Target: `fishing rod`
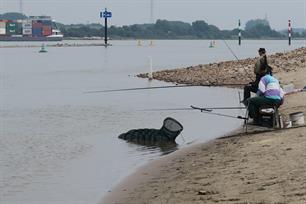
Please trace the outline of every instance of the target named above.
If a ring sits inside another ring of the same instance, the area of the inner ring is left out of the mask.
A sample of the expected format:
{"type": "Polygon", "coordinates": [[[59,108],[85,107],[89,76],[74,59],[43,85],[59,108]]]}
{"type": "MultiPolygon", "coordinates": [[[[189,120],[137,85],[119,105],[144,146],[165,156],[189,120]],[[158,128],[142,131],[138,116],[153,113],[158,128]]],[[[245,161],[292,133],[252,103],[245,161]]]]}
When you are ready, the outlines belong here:
{"type": "Polygon", "coordinates": [[[159,109],[147,109],[137,110],[140,111],[186,111],[195,110],[191,108],[161,108],[159,109]]]}
{"type": "Polygon", "coordinates": [[[239,60],[239,59],[231,48],[227,43],[225,40],[226,39],[222,39],[226,46],[230,51],[232,54],[237,60],[238,62],[239,60]]]}
{"type": "Polygon", "coordinates": [[[209,107],[211,108],[196,107],[191,105],[190,108],[176,108],[158,109],[152,109],[140,110],[143,111],[177,111],[194,110],[199,110],[203,113],[205,113],[219,116],[231,118],[238,119],[246,120],[248,118],[240,116],[235,116],[224,114],[211,112],[214,110],[223,110],[230,109],[228,110],[241,109],[247,109],[244,107],[209,107]]]}
{"type": "Polygon", "coordinates": [[[193,85],[188,84],[178,85],[158,86],[148,87],[140,87],[121,89],[115,89],[103,90],[87,91],[83,92],[84,94],[99,93],[117,92],[125,91],[129,91],[146,90],[159,89],[176,88],[193,87],[207,87],[224,86],[235,86],[240,87],[245,85],[246,84],[241,84],[237,83],[235,84],[211,84],[193,85]]]}
{"type": "Polygon", "coordinates": [[[246,107],[197,107],[192,105],[190,106],[192,109],[199,110],[205,110],[203,111],[212,110],[227,110],[225,109],[229,110],[242,109],[246,109],[246,107]]]}
{"type": "Polygon", "coordinates": [[[207,109],[200,108],[192,106],[190,107],[196,110],[199,110],[203,113],[205,113],[219,116],[231,118],[245,120],[247,120],[247,118],[242,116],[234,116],[225,114],[217,113],[212,112],[212,110],[208,110],[207,112],[207,109]]]}
{"type": "MultiPolygon", "coordinates": [[[[228,44],[224,38],[222,38],[222,39],[226,46],[230,51],[232,54],[237,60],[238,62],[239,60],[239,58],[237,56],[228,44]]],[[[243,69],[245,72],[248,78],[252,81],[253,81],[253,77],[249,74],[245,68],[245,66],[243,69]]]]}
{"type": "Polygon", "coordinates": [[[197,110],[203,110],[211,112],[213,110],[238,110],[247,109],[244,107],[206,107],[202,108],[191,106],[193,107],[187,108],[172,108],[156,109],[148,109],[138,110],[141,111],[180,111],[197,110]]]}
{"type": "MultiPolygon", "coordinates": [[[[121,89],[117,89],[103,90],[87,91],[83,92],[84,94],[99,93],[115,92],[128,91],[146,90],[157,89],[175,88],[194,87],[198,87],[202,86],[206,87],[221,86],[244,86],[247,84],[241,84],[238,83],[234,84],[209,84],[193,85],[189,84],[177,85],[159,86],[151,87],[140,87],[121,89]]],[[[222,39],[226,46],[230,51],[235,58],[239,61],[239,59],[237,56],[225,40],[223,37],[222,39]]],[[[244,67],[243,69],[246,73],[249,79],[253,81],[253,79],[246,70],[244,67]]]]}
{"type": "Polygon", "coordinates": [[[224,117],[238,119],[245,120],[248,118],[241,116],[235,116],[224,114],[216,113],[212,112],[202,111],[200,112],[205,113],[215,115],[224,117]]]}
{"type": "Polygon", "coordinates": [[[130,91],[144,90],[155,89],[161,89],[165,88],[163,89],[170,88],[178,88],[191,87],[195,87],[200,85],[169,85],[167,86],[161,86],[145,87],[137,87],[133,88],[117,89],[101,90],[91,91],[87,91],[83,92],[86,94],[95,93],[102,93],[113,92],[130,91]]]}

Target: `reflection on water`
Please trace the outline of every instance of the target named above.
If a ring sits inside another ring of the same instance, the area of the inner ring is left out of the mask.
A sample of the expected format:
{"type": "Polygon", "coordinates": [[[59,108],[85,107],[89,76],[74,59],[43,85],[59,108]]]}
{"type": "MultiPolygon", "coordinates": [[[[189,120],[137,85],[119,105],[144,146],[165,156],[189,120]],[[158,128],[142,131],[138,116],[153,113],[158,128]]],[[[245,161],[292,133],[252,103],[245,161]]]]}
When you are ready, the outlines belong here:
{"type": "Polygon", "coordinates": [[[133,144],[138,146],[136,149],[137,151],[142,152],[145,154],[150,154],[158,152],[162,153],[161,154],[161,156],[166,155],[175,151],[178,150],[178,144],[175,142],[157,142],[139,141],[140,142],[127,141],[127,143],[133,144]]]}

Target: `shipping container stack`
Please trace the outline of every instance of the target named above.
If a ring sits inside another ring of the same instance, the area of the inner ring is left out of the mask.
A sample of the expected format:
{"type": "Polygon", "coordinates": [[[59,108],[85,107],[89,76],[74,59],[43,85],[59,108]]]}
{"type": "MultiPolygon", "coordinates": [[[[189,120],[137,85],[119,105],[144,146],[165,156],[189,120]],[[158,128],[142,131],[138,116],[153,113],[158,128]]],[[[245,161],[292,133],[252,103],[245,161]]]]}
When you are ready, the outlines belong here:
{"type": "Polygon", "coordinates": [[[15,35],[17,35],[17,22],[9,21],[10,22],[6,22],[6,35],[10,36],[15,35]]]}
{"type": "Polygon", "coordinates": [[[16,20],[14,21],[10,20],[0,19],[0,36],[23,36],[42,37],[46,37],[52,35],[52,21],[50,17],[45,16],[39,17],[41,16],[34,16],[30,18],[25,20],[16,20]]]}
{"type": "Polygon", "coordinates": [[[43,28],[43,36],[48,36],[52,35],[52,21],[50,20],[42,20],[43,28]]]}
{"type": "Polygon", "coordinates": [[[22,20],[18,21],[16,23],[16,35],[22,35],[22,20]]]}
{"type": "Polygon", "coordinates": [[[18,22],[19,21],[6,20],[0,19],[0,36],[14,36],[18,35],[18,36],[22,35],[22,23],[18,22]]]}
{"type": "Polygon", "coordinates": [[[32,35],[35,37],[48,36],[52,35],[52,21],[50,20],[33,20],[32,27],[32,35]]]}
{"type": "Polygon", "coordinates": [[[1,36],[6,35],[6,25],[7,21],[5,20],[0,20],[0,34],[1,36]]]}
{"type": "Polygon", "coordinates": [[[30,20],[24,20],[22,23],[22,28],[23,28],[22,30],[22,34],[25,36],[32,36],[32,21],[30,20]]]}
{"type": "Polygon", "coordinates": [[[35,37],[41,37],[42,35],[42,31],[43,25],[41,21],[39,20],[33,20],[32,23],[32,36],[35,37]]]}

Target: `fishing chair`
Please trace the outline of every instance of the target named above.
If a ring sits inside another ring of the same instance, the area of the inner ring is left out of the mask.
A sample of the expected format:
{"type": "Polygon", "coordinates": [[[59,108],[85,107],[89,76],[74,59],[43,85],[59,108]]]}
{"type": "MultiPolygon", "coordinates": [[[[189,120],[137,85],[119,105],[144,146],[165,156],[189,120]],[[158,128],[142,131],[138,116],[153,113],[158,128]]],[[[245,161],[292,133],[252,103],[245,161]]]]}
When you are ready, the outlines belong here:
{"type": "Polygon", "coordinates": [[[277,128],[275,127],[280,127],[279,121],[278,120],[279,116],[279,112],[278,110],[279,106],[275,105],[262,105],[259,109],[259,119],[262,125],[262,126],[266,127],[277,128]]]}
{"type": "MultiPolygon", "coordinates": [[[[279,112],[278,110],[279,106],[264,105],[259,108],[259,117],[262,126],[267,127],[273,128],[280,127],[279,121],[278,120],[279,116],[279,112]],[[270,111],[267,111],[268,110],[270,111]]],[[[246,110],[244,124],[244,129],[246,133],[248,132],[248,128],[249,116],[249,108],[247,105],[246,110]]]]}

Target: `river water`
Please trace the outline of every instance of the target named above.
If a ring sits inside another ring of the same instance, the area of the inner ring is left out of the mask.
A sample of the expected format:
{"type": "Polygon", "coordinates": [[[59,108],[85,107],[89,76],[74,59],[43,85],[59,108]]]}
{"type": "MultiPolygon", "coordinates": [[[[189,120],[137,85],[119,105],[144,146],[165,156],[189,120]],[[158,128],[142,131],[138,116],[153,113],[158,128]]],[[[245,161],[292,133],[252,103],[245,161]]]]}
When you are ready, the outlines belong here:
{"type": "MultiPolygon", "coordinates": [[[[202,106],[239,106],[238,89],[196,87],[108,93],[85,94],[86,91],[136,87],[143,87],[169,85],[167,83],[136,78],[135,74],[149,71],[149,56],[153,61],[153,70],[160,70],[235,59],[222,41],[216,41],[216,48],[208,48],[210,41],[154,41],[154,46],[149,46],[149,41],[142,41],[142,46],[137,46],[137,41],[113,41],[111,47],[47,47],[48,53],[38,53],[39,48],[0,48],[1,67],[0,65],[0,204],[30,203],[49,204],[59,203],[64,204],[98,204],[104,195],[123,178],[133,172],[136,168],[173,150],[183,148],[195,143],[210,140],[237,128],[242,122],[238,120],[209,115],[195,111],[144,111],[145,109],[166,108],[187,108],[191,105],[202,106]],[[145,147],[125,142],[116,138],[120,134],[134,128],[160,128],[164,119],[170,116],[183,123],[184,129],[176,141],[178,145],[171,148],[145,147]]],[[[240,48],[235,40],[228,43],[239,58],[255,57],[259,47],[265,47],[269,53],[282,52],[306,45],[304,41],[294,41],[292,46],[288,47],[286,41],[244,41],[240,48]]],[[[239,111],[221,111],[236,116],[244,113],[239,111]]],[[[0,42],[0,45],[11,45],[18,44],[0,42]]],[[[94,41],[83,41],[77,43],[90,43],[94,41]]],[[[25,45],[38,43],[20,43],[25,45]]]]}

